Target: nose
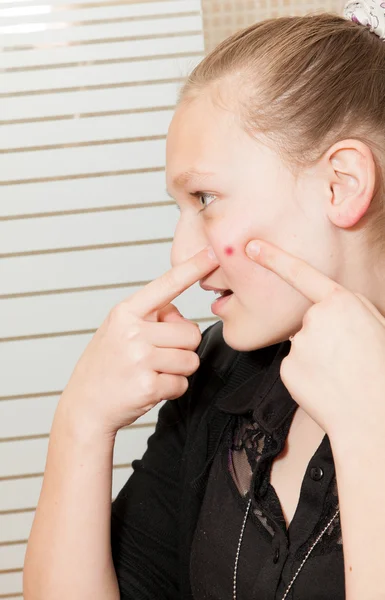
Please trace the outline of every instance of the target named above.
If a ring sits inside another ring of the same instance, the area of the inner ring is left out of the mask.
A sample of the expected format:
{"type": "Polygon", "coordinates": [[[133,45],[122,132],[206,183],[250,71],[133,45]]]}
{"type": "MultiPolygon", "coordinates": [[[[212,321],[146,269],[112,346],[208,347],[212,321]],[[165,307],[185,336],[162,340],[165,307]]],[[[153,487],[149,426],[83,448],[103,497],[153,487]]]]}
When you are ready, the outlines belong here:
{"type": "Polygon", "coordinates": [[[210,243],[202,227],[196,226],[189,222],[184,222],[180,219],[176,228],[173,240],[171,252],[171,263],[173,267],[184,262],[199,252],[210,243]]]}

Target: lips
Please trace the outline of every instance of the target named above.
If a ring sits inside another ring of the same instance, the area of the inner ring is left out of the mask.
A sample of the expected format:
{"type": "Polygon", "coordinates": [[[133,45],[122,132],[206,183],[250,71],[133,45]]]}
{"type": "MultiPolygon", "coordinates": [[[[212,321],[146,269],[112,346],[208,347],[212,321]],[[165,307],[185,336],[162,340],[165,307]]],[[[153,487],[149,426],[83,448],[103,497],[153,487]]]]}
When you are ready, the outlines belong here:
{"type": "Polygon", "coordinates": [[[212,291],[215,293],[221,294],[232,293],[232,290],[228,288],[219,288],[206,285],[207,284],[200,283],[200,286],[203,290],[208,291],[212,291]]]}

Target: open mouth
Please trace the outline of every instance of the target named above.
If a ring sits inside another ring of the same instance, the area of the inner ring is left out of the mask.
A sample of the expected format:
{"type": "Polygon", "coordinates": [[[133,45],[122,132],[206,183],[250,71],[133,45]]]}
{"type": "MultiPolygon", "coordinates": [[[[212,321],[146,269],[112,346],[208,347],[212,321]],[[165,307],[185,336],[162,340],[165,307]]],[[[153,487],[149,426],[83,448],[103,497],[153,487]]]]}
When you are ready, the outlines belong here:
{"type": "Polygon", "coordinates": [[[229,289],[224,291],[219,292],[215,292],[215,295],[221,297],[229,296],[229,295],[233,294],[233,291],[229,289]]]}
{"type": "Polygon", "coordinates": [[[221,313],[224,306],[229,302],[232,295],[233,295],[233,291],[230,289],[225,290],[213,290],[215,294],[215,301],[211,304],[211,309],[213,313],[219,316],[221,313]]]}

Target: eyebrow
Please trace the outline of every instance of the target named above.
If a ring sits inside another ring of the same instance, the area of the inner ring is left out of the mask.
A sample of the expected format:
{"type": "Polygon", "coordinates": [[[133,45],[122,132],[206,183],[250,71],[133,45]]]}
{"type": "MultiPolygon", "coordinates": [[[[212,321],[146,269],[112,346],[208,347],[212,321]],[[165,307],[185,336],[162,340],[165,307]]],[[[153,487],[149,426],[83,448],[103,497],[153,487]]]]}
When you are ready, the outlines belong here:
{"type": "MultiPolygon", "coordinates": [[[[203,180],[215,174],[211,172],[198,171],[194,170],[190,170],[181,173],[174,178],[172,183],[175,188],[182,188],[192,181],[192,180],[197,179],[203,180]]],[[[171,197],[172,197],[171,193],[166,189],[166,193],[171,197]]]]}

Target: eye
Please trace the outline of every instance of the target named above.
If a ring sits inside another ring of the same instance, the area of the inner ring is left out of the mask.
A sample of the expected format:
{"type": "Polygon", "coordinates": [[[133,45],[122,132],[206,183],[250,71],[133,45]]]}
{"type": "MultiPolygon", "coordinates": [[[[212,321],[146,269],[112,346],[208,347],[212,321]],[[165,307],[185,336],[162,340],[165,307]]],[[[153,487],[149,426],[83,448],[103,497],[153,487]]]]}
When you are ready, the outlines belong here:
{"type": "Polygon", "coordinates": [[[214,194],[199,191],[189,194],[199,199],[203,208],[202,210],[204,210],[214,201],[212,200],[207,200],[210,199],[216,199],[216,197],[214,194]],[[206,201],[206,204],[203,203],[206,201]]]}

